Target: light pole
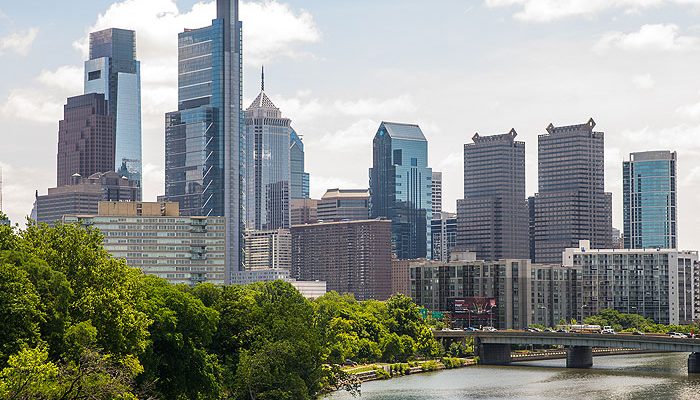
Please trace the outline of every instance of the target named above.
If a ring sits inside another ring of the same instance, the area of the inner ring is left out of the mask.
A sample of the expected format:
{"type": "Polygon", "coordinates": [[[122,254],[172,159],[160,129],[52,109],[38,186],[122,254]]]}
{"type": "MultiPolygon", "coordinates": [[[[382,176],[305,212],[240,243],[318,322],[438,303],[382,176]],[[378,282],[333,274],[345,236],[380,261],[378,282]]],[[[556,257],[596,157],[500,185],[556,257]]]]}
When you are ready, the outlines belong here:
{"type": "Polygon", "coordinates": [[[544,319],[543,317],[545,327],[548,327],[548,322],[547,324],[548,319],[547,317],[548,311],[548,307],[543,305],[539,305],[538,308],[546,311],[544,313],[544,319]]]}
{"type": "Polygon", "coordinates": [[[497,305],[493,305],[490,309],[489,311],[490,321],[490,326],[493,327],[493,310],[498,307],[497,305]]]}
{"type": "Polygon", "coordinates": [[[580,315],[581,323],[582,324],[584,324],[584,319],[583,310],[584,308],[588,308],[588,305],[584,304],[580,307],[581,311],[580,315]]]}

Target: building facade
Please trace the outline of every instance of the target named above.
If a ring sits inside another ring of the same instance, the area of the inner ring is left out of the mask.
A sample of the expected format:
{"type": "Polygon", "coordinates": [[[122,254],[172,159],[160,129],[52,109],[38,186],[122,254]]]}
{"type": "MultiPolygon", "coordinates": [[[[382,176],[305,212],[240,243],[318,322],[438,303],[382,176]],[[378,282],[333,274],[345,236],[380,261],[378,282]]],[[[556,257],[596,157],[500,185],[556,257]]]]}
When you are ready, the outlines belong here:
{"type": "Polygon", "coordinates": [[[591,249],[589,241],[581,241],[578,247],[566,249],[562,256],[564,265],[579,269],[581,273],[581,304],[584,317],[593,315],[604,309],[614,309],[620,312],[638,314],[662,324],[686,324],[692,322],[694,313],[694,275],[698,261],[698,253],[681,251],[673,249],[591,249]]]}
{"type": "Polygon", "coordinates": [[[174,284],[185,284],[192,285],[203,282],[221,284],[225,283],[225,221],[224,217],[180,216],[177,203],[107,202],[100,202],[97,215],[68,215],[63,218],[64,223],[75,223],[100,230],[104,236],[104,249],[116,258],[125,259],[129,266],[141,269],[145,273],[163,278],[174,284]]]}
{"type": "Polygon", "coordinates": [[[623,209],[624,231],[624,247],[629,249],[658,248],[677,248],[677,195],[676,152],[666,151],[650,151],[630,154],[630,160],[623,163],[623,209]]]}
{"type": "Polygon", "coordinates": [[[115,120],[109,109],[109,103],[103,94],[92,93],[68,98],[64,108],[64,118],[59,123],[57,161],[57,186],[70,185],[74,174],[85,176],[114,170],[115,144],[115,120]]]}
{"type": "Polygon", "coordinates": [[[370,170],[370,218],[386,218],[392,222],[392,252],[400,259],[431,258],[430,222],[432,218],[432,170],[428,166],[428,143],[420,127],[416,125],[382,122],[374,138],[373,145],[373,166],[370,170]]]}
{"type": "Polygon", "coordinates": [[[366,189],[329,189],[322,197],[318,203],[317,210],[317,216],[319,221],[365,220],[369,218],[369,191],[366,189]]]}
{"type": "Polygon", "coordinates": [[[217,15],[210,26],[197,29],[188,29],[178,35],[178,110],[166,114],[165,133],[165,199],[178,202],[183,216],[222,216],[226,218],[227,281],[231,281],[231,275],[243,268],[243,237],[245,222],[245,146],[244,123],[241,110],[242,40],[237,0],[216,0],[217,15]]]}
{"type": "Polygon", "coordinates": [[[272,230],[282,228],[289,229],[290,223],[291,170],[290,163],[291,120],[282,116],[281,112],[272,102],[264,91],[264,74],[262,80],[261,92],[245,112],[247,153],[246,205],[247,217],[247,228],[255,230],[272,230]]]}
{"type": "Polygon", "coordinates": [[[306,198],[304,199],[291,199],[290,204],[291,226],[318,222],[318,204],[319,200],[306,198]]]}
{"type": "Polygon", "coordinates": [[[292,236],[292,278],[304,281],[327,281],[327,290],[342,293],[352,293],[358,301],[371,299],[384,300],[390,297],[392,288],[391,227],[391,222],[383,220],[332,222],[293,226],[291,230],[292,236]]]}
{"type": "Polygon", "coordinates": [[[289,230],[280,228],[280,229],[268,231],[259,231],[247,230],[245,236],[245,267],[247,271],[270,269],[291,269],[291,234],[289,230]]]}
{"type": "Polygon", "coordinates": [[[464,145],[464,199],[457,202],[458,234],[458,246],[467,250],[476,252],[478,259],[488,260],[509,259],[525,259],[529,258],[528,213],[525,192],[525,143],[515,140],[517,134],[514,129],[506,134],[487,136],[474,135],[471,143],[464,145]]]}
{"type": "Polygon", "coordinates": [[[310,180],[309,173],[305,172],[305,158],[304,145],[302,139],[293,128],[292,128],[290,139],[290,159],[291,181],[291,192],[290,197],[292,200],[297,199],[305,199],[310,197],[310,180]]]}
{"type": "Polygon", "coordinates": [[[434,260],[446,262],[450,260],[450,255],[453,250],[457,248],[458,223],[456,214],[446,212],[442,212],[438,214],[433,214],[433,218],[431,222],[431,227],[432,259],[434,260]]]}
{"type": "Polygon", "coordinates": [[[542,263],[559,263],[564,249],[577,246],[579,240],[590,240],[592,248],[608,249],[612,247],[612,195],[604,191],[604,133],[594,131],[595,123],[591,118],[586,124],[558,127],[549,124],[547,133],[539,136],[538,159],[538,183],[539,191],[535,196],[535,230],[534,234],[535,262],[542,263]]]}
{"type": "Polygon", "coordinates": [[[442,195],[443,187],[442,176],[442,172],[432,171],[432,210],[433,216],[438,215],[442,212],[442,195]]]}
{"type": "Polygon", "coordinates": [[[140,63],[136,58],[136,48],[135,31],[112,28],[89,34],[89,60],[85,62],[84,77],[84,93],[102,93],[109,106],[109,114],[114,117],[115,154],[111,161],[112,166],[104,171],[114,170],[141,184],[142,168],[141,86],[140,77],[140,63]]]}
{"type": "Polygon", "coordinates": [[[70,184],[48,189],[48,193],[44,195],[36,195],[33,213],[36,222],[52,225],[61,220],[64,215],[94,215],[98,213],[98,206],[101,201],[117,201],[136,202],[141,201],[141,189],[138,181],[130,180],[113,171],[93,174],[88,177],[84,178],[77,174],[73,176],[70,184]]]}

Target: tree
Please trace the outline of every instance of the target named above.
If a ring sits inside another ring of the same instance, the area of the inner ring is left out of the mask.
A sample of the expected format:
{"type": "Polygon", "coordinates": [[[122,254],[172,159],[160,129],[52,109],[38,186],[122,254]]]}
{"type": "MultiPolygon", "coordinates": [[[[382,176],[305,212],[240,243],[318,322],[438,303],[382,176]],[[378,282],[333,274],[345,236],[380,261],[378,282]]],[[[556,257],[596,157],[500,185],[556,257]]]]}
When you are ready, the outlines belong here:
{"type": "Polygon", "coordinates": [[[5,366],[7,361],[10,356],[26,346],[34,347],[39,343],[40,339],[39,323],[44,320],[44,315],[40,310],[40,298],[26,271],[14,265],[5,263],[0,265],[0,368],[5,366]]]}
{"type": "Polygon", "coordinates": [[[386,305],[389,317],[388,324],[390,331],[400,335],[406,335],[414,338],[418,336],[420,327],[424,323],[418,306],[407,296],[401,294],[390,297],[386,305]]]}

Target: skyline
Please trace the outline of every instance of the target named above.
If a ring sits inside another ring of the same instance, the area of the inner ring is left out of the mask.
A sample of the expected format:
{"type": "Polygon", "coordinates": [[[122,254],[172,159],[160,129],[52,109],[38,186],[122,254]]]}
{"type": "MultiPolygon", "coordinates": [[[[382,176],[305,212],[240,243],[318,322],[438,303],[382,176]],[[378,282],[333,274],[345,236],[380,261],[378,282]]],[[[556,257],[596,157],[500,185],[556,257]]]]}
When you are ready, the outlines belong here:
{"type": "MultiPolygon", "coordinates": [[[[536,192],[537,137],[551,121],[556,126],[582,123],[592,116],[606,134],[606,191],[613,192],[614,226],[622,229],[622,163],[632,151],[659,150],[679,151],[679,247],[699,248],[700,234],[694,227],[700,220],[690,207],[700,196],[693,188],[700,183],[700,169],[691,166],[700,153],[700,145],[693,142],[700,127],[700,83],[692,70],[693,60],[699,60],[700,28],[689,21],[698,12],[694,5],[680,5],[681,1],[655,1],[656,6],[633,9],[634,1],[614,1],[615,6],[573,10],[570,17],[543,12],[532,17],[537,1],[491,1],[464,6],[464,2],[447,2],[440,11],[418,8],[419,2],[387,2],[369,7],[363,2],[330,7],[315,1],[242,3],[244,39],[244,106],[257,94],[260,64],[266,63],[269,96],[303,136],[313,198],[319,198],[328,188],[368,188],[367,171],[371,164],[372,137],[382,120],[419,124],[428,138],[430,167],[444,174],[444,210],[453,211],[462,190],[462,147],[475,132],[500,132],[515,128],[526,145],[527,195],[536,192]],[[369,8],[368,26],[379,26],[376,45],[358,31],[355,45],[347,45],[347,22],[338,20],[343,13],[358,13],[369,8]],[[383,26],[377,23],[390,12],[398,13],[406,23],[383,26]],[[278,18],[261,28],[254,16],[263,10],[278,18]],[[576,25],[561,38],[547,38],[550,28],[576,25]],[[418,18],[434,28],[411,32],[411,21],[418,18]],[[466,42],[469,55],[483,55],[465,60],[458,52],[466,42]],[[448,33],[489,33],[483,36],[454,36],[448,33]],[[456,22],[481,21],[480,25],[461,27],[456,22]],[[438,14],[448,19],[443,27],[435,24],[438,14]],[[451,55],[438,54],[428,44],[451,55]],[[333,46],[347,49],[340,56],[333,46]]],[[[51,28],[23,18],[24,10],[17,5],[1,6],[2,21],[12,21],[0,27],[1,74],[15,78],[0,82],[0,122],[7,132],[23,132],[21,141],[8,142],[0,152],[0,162],[5,169],[4,208],[15,223],[30,211],[35,188],[43,192],[55,175],[56,138],[60,116],[51,115],[82,85],[82,52],[73,49],[74,42],[85,40],[87,32],[111,26],[136,30],[137,54],[143,68],[144,138],[144,201],[163,193],[163,113],[175,108],[177,84],[164,77],[176,64],[177,32],[210,24],[213,6],[193,6],[193,1],[177,1],[180,13],[175,14],[173,1],[121,1],[100,19],[84,10],[72,17],[74,25],[64,36],[50,37],[51,28]],[[38,55],[49,43],[59,51],[49,63],[38,55]],[[144,10],[132,25],[125,24],[131,6],[144,10]],[[7,40],[16,32],[26,32],[30,47],[23,47],[19,36],[7,40]],[[32,107],[40,111],[42,122],[30,121],[32,107]],[[156,32],[167,23],[167,33],[156,32]],[[34,143],[48,143],[37,150],[34,143]]],[[[102,14],[111,2],[101,1],[87,8],[102,14]]]]}

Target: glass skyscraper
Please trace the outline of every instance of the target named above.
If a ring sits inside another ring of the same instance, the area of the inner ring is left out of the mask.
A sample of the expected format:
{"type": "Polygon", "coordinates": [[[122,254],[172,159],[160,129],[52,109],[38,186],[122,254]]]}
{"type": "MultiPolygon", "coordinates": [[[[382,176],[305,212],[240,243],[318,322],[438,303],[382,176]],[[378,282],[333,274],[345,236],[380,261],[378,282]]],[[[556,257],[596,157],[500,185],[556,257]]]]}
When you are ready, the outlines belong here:
{"type": "Polygon", "coordinates": [[[238,17],[238,0],[217,0],[217,17],[210,26],[198,29],[187,29],[178,35],[178,110],[166,114],[165,129],[166,154],[165,181],[165,198],[170,201],[178,201],[181,215],[224,216],[226,220],[226,283],[230,282],[232,274],[242,269],[242,247],[245,218],[245,142],[241,104],[242,57],[241,24],[238,17]]]}
{"type": "Polygon", "coordinates": [[[84,79],[84,92],[105,94],[105,98],[109,103],[109,113],[115,117],[115,155],[112,161],[115,170],[132,180],[138,181],[141,187],[142,165],[141,99],[140,82],[140,63],[136,59],[135,31],[112,28],[90,33],[90,41],[89,60],[85,62],[84,79]]]}
{"type": "Polygon", "coordinates": [[[392,220],[392,249],[398,259],[431,258],[431,241],[430,222],[432,218],[432,169],[428,167],[428,143],[423,133],[418,125],[382,122],[374,138],[373,147],[373,166],[370,170],[370,218],[386,218],[392,220]]]}
{"type": "Polygon", "coordinates": [[[624,227],[624,247],[628,249],[637,249],[654,248],[673,249],[677,248],[676,158],[676,153],[669,151],[650,151],[630,154],[630,160],[623,163],[623,205],[624,227]]]}
{"type": "Polygon", "coordinates": [[[304,145],[301,138],[294,129],[292,129],[290,139],[290,156],[291,178],[291,199],[308,199],[310,195],[309,184],[309,174],[305,172],[305,160],[304,145]]]}

